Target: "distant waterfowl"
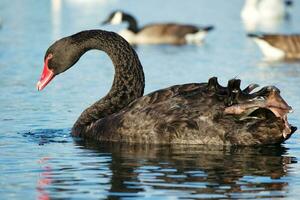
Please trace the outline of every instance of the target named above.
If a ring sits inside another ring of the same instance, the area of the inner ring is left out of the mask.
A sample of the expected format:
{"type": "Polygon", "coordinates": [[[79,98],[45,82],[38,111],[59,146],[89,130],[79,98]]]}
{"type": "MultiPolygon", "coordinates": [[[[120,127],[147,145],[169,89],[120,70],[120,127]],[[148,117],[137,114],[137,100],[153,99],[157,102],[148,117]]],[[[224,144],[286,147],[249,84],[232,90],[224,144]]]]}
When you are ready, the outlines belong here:
{"type": "Polygon", "coordinates": [[[109,17],[101,24],[114,24],[112,25],[120,24],[123,22],[128,22],[128,28],[119,32],[120,35],[127,40],[130,44],[168,44],[181,45],[189,43],[197,44],[202,43],[205,37],[209,31],[213,30],[213,26],[198,27],[198,26],[184,24],[172,23],[160,23],[150,24],[140,28],[138,27],[137,20],[131,15],[127,13],[120,11],[115,11],[109,15],[109,17]]]}
{"type": "Polygon", "coordinates": [[[260,48],[262,52],[267,59],[277,60],[282,59],[300,59],[300,35],[293,34],[289,35],[277,34],[252,34],[252,33],[247,35],[252,38],[257,44],[260,48]]]}
{"type": "Polygon", "coordinates": [[[243,9],[242,7],[241,16],[243,21],[245,25],[247,31],[254,31],[258,28],[262,29],[265,31],[272,31],[276,30],[277,26],[285,19],[288,19],[289,16],[287,8],[291,6],[292,5],[292,1],[276,0],[245,0],[245,3],[243,9]]]}
{"type": "Polygon", "coordinates": [[[292,5],[292,1],[276,0],[245,0],[245,3],[243,8],[241,12],[241,17],[245,20],[249,20],[266,19],[264,20],[279,18],[283,18],[288,16],[287,9],[287,7],[292,5]]]}
{"type": "Polygon", "coordinates": [[[60,39],[50,46],[45,54],[44,67],[40,80],[37,85],[38,90],[42,90],[55,76],[66,71],[74,65],[86,51],[96,49],[106,52],[111,59],[115,68],[115,74],[112,86],[108,94],[85,110],[80,116],[72,128],[72,135],[100,141],[107,141],[133,143],[189,144],[239,145],[279,144],[287,140],[297,128],[290,125],[287,120],[287,114],[292,109],[283,99],[280,95],[280,91],[274,86],[264,87],[256,92],[252,92],[258,85],[252,84],[242,90],[240,88],[241,80],[237,79],[229,80],[226,88],[218,84],[217,78],[213,77],[206,83],[193,83],[173,86],[153,92],[147,95],[143,96],[145,82],[143,68],[135,51],[124,39],[117,34],[101,30],[88,30],[60,39]]]}

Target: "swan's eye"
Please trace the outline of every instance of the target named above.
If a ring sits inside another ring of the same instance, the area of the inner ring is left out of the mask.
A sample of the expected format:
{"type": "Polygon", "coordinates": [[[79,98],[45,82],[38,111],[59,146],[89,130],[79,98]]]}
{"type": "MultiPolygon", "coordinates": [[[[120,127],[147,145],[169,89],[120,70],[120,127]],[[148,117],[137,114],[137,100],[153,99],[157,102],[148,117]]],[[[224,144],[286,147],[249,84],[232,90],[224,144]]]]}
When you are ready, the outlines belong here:
{"type": "Polygon", "coordinates": [[[53,58],[53,54],[51,53],[48,54],[46,59],[48,60],[52,58],[53,58]]]}
{"type": "Polygon", "coordinates": [[[50,53],[46,56],[44,63],[46,65],[48,69],[52,69],[51,64],[50,64],[52,57],[53,59],[53,55],[54,54],[50,53]]]}
{"type": "Polygon", "coordinates": [[[44,62],[48,61],[53,58],[53,54],[51,53],[50,53],[46,55],[44,59],[44,62]]]}

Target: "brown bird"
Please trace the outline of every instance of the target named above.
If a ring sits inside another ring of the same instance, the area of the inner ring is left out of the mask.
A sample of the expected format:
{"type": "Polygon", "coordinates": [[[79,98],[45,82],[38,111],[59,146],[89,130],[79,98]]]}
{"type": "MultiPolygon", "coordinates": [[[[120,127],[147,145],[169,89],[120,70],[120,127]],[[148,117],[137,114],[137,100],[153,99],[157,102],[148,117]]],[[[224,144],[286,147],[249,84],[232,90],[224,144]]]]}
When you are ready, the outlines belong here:
{"type": "Polygon", "coordinates": [[[254,40],[260,48],[262,52],[266,58],[274,60],[283,59],[300,59],[300,35],[296,34],[287,35],[279,34],[255,34],[251,33],[247,35],[254,40]]]}
{"type": "Polygon", "coordinates": [[[197,44],[202,43],[207,33],[215,27],[211,26],[199,27],[192,25],[172,23],[160,23],[150,24],[143,27],[139,28],[137,24],[137,20],[131,15],[122,11],[113,11],[109,16],[102,24],[120,24],[123,22],[128,22],[128,28],[119,32],[120,35],[127,40],[130,44],[166,44],[181,45],[189,43],[193,43],[197,44]]]}
{"type": "Polygon", "coordinates": [[[192,83],[181,85],[175,85],[143,96],[144,88],[144,75],[142,66],[134,49],[118,34],[101,30],[88,30],[60,39],[50,46],[45,54],[44,67],[40,80],[37,85],[38,90],[42,90],[55,76],[66,71],[73,66],[86,51],[96,49],[106,52],[111,59],[115,68],[115,74],[112,86],[108,94],[88,108],[82,113],[72,128],[72,135],[102,141],[110,141],[134,143],[186,144],[242,145],[275,144],[282,143],[293,134],[297,128],[290,125],[287,120],[287,114],[292,109],[283,99],[280,95],[280,91],[274,86],[264,87],[256,92],[252,92],[258,85],[252,84],[241,91],[240,86],[241,80],[237,79],[229,80],[227,87],[220,86],[215,77],[209,79],[208,83],[192,83]]]}

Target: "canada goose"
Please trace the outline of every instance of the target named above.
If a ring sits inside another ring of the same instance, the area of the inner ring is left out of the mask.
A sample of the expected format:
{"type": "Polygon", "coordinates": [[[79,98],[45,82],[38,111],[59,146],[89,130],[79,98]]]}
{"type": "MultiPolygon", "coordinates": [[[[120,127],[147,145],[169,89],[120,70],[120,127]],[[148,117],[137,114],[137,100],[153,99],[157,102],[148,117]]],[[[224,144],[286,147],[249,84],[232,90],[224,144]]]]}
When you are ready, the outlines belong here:
{"type": "Polygon", "coordinates": [[[283,142],[295,132],[296,128],[290,125],[287,120],[287,113],[291,111],[291,107],[281,98],[279,89],[273,86],[264,87],[256,92],[252,92],[258,85],[252,84],[241,91],[240,86],[241,80],[237,79],[229,80],[227,88],[219,85],[216,77],[209,79],[208,83],[193,83],[173,86],[153,92],[143,96],[145,82],[143,68],[135,51],[124,39],[117,34],[101,30],[88,30],[60,39],[50,46],[45,54],[44,67],[40,80],[37,85],[38,90],[42,90],[55,76],[71,68],[87,50],[96,49],[106,52],[111,58],[115,68],[115,75],[112,87],[107,95],[85,110],[80,116],[72,128],[72,135],[102,141],[113,141],[135,143],[192,144],[239,145],[278,144],[283,142]]]}
{"type": "Polygon", "coordinates": [[[130,44],[168,44],[181,45],[189,43],[199,44],[203,41],[207,33],[214,28],[213,26],[199,27],[193,25],[170,23],[160,23],[150,24],[143,27],[139,28],[136,20],[133,16],[127,13],[120,11],[115,11],[109,15],[109,17],[101,24],[111,24],[115,25],[124,22],[128,22],[128,28],[119,32],[120,35],[127,40],[130,44]]]}
{"type": "Polygon", "coordinates": [[[254,40],[260,48],[262,52],[267,59],[277,60],[282,59],[300,59],[300,35],[298,34],[285,35],[283,34],[255,34],[251,33],[247,35],[254,40]]]}

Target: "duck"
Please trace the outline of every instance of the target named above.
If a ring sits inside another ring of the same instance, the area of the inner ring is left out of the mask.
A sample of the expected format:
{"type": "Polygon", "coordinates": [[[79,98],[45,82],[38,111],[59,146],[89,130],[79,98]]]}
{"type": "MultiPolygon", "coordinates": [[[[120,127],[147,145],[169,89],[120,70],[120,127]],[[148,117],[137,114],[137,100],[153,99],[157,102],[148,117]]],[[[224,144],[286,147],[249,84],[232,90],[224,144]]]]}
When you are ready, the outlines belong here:
{"type": "Polygon", "coordinates": [[[253,39],[255,43],[259,46],[262,52],[267,60],[299,60],[300,58],[300,34],[268,34],[258,33],[260,34],[253,33],[249,33],[248,36],[249,38],[253,39]]]}
{"type": "Polygon", "coordinates": [[[265,31],[272,31],[277,30],[278,26],[285,20],[289,19],[290,17],[288,10],[293,4],[293,2],[289,0],[245,0],[245,3],[241,11],[241,17],[247,31],[253,31],[257,29],[258,28],[262,29],[265,31]]]}
{"type": "Polygon", "coordinates": [[[266,86],[254,92],[258,85],[253,83],[242,89],[240,88],[241,80],[236,78],[229,80],[226,87],[219,84],[217,77],[210,78],[207,82],[176,85],[154,91],[144,96],[145,78],[142,65],[137,54],[131,45],[123,38],[116,33],[103,30],[86,30],[60,39],[55,42],[47,49],[44,59],[44,67],[40,78],[37,84],[37,89],[41,91],[58,75],[63,73],[72,67],[86,51],[96,49],[104,52],[111,58],[115,71],[112,87],[106,95],[83,111],[72,127],[71,134],[75,137],[102,142],[136,143],[143,144],[162,144],[173,145],[177,144],[196,145],[202,144],[211,145],[237,145],[245,146],[275,144],[279,144],[285,141],[298,129],[288,123],[287,114],[293,110],[280,95],[280,90],[274,86],[266,86]]]}
{"type": "Polygon", "coordinates": [[[102,25],[110,24],[115,25],[120,24],[123,22],[128,22],[128,28],[120,31],[119,34],[128,41],[131,45],[146,44],[169,44],[173,45],[196,44],[202,44],[203,41],[208,32],[214,29],[214,26],[209,26],[199,27],[194,25],[174,23],[159,23],[149,24],[143,27],[139,27],[136,19],[130,14],[123,11],[118,10],[113,12],[109,15],[107,19],[102,22],[102,25]]]}

